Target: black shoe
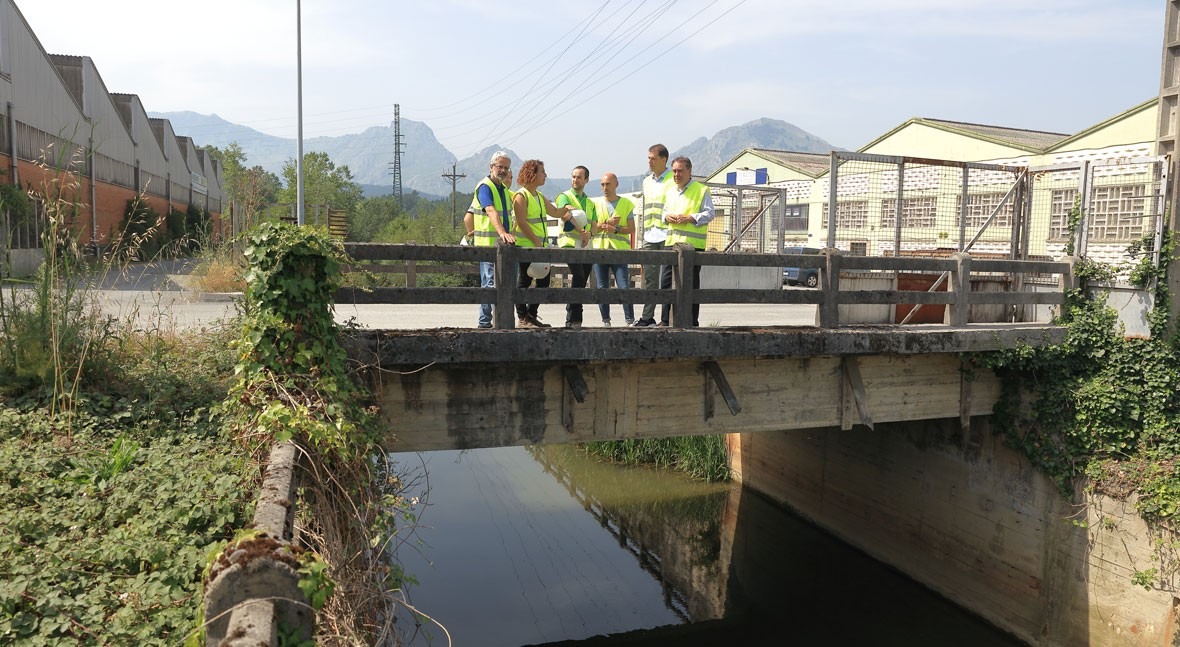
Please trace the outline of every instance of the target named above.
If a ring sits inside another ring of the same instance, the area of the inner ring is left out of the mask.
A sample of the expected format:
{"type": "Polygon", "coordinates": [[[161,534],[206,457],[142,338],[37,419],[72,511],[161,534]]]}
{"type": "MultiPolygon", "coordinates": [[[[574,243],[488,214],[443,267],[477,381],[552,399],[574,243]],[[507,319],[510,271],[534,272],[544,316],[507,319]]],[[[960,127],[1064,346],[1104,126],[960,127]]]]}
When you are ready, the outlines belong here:
{"type": "Polygon", "coordinates": [[[642,318],[635,321],[632,325],[634,327],[644,327],[657,325],[654,319],[644,319],[642,318]]]}

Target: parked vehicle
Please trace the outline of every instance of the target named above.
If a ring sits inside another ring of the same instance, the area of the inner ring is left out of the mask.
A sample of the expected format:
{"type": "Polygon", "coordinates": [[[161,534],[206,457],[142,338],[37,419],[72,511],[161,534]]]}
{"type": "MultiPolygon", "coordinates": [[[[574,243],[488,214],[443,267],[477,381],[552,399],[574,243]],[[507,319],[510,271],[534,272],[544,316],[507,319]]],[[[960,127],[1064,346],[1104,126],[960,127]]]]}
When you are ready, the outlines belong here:
{"type": "MultiPolygon", "coordinates": [[[[783,267],[783,281],[790,285],[796,285],[800,284],[813,288],[818,286],[818,268],[783,267]]],[[[793,246],[788,246],[783,248],[783,253],[788,254],[817,254],[821,251],[816,248],[793,246]]]]}

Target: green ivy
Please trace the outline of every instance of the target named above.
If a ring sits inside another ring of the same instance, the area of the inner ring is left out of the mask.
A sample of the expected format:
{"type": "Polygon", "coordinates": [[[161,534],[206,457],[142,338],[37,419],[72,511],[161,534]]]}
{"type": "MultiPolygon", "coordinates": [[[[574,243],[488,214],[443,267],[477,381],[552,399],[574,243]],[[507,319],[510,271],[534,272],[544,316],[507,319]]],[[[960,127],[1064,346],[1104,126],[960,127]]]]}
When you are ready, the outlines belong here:
{"type": "Polygon", "coordinates": [[[264,222],[250,237],[244,252],[247,261],[244,330],[236,345],[239,360],[234,372],[240,377],[227,401],[237,421],[239,437],[254,447],[269,446],[273,440],[294,440],[350,458],[366,453],[372,447],[371,416],[359,403],[363,399],[347,372],[346,353],[339,342],[339,331],[332,314],[334,296],[340,280],[340,266],[346,259],[342,245],[321,229],[264,222]]]}
{"type": "MultiPolygon", "coordinates": [[[[1034,349],[1027,346],[981,355],[980,362],[994,370],[1003,383],[1003,395],[994,410],[994,420],[1010,445],[1023,451],[1035,465],[1057,482],[1064,496],[1071,497],[1079,477],[1088,476],[1093,487],[1119,495],[1132,490],[1139,492],[1139,512],[1149,520],[1171,519],[1180,511],[1180,472],[1173,457],[1180,452],[1180,351],[1166,330],[1169,305],[1165,267],[1175,253],[1170,234],[1164,236],[1160,265],[1137,271],[1136,276],[1154,289],[1155,307],[1149,321],[1152,334],[1150,339],[1126,338],[1115,312],[1100,298],[1088,298],[1084,286],[1068,295],[1061,319],[1068,327],[1063,343],[1034,349]]],[[[1083,275],[1090,280],[1103,276],[1102,272],[1083,275]]]]}
{"type": "Polygon", "coordinates": [[[124,418],[111,419],[105,414],[76,409],[73,436],[66,443],[44,410],[0,407],[0,644],[179,645],[191,626],[200,604],[199,576],[208,548],[248,519],[250,493],[247,460],[227,453],[217,435],[186,424],[170,432],[135,435],[122,428],[124,418]]]}

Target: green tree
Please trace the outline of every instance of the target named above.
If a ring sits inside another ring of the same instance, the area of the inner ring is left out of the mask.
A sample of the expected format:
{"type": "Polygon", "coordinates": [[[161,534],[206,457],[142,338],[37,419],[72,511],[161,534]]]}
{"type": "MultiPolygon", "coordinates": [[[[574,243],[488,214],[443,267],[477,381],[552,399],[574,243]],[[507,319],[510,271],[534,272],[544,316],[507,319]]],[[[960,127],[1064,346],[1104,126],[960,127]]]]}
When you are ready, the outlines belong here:
{"type": "Polygon", "coordinates": [[[360,202],[357,208],[350,216],[349,230],[347,240],[351,242],[376,242],[379,234],[384,228],[396,219],[405,218],[405,213],[394,196],[391,195],[369,197],[360,202]]]}
{"type": "Polygon", "coordinates": [[[257,165],[250,168],[246,167],[247,156],[237,142],[232,142],[224,149],[206,145],[205,150],[222,165],[222,188],[226,204],[231,205],[236,214],[247,222],[252,222],[259,211],[266,205],[275,203],[281,186],[278,176],[257,165]]]}
{"type": "MultiPolygon", "coordinates": [[[[304,154],[303,171],[304,201],[306,205],[326,205],[334,210],[343,210],[351,214],[361,200],[363,193],[359,184],[355,183],[347,165],[336,166],[325,152],[312,152],[304,154]]],[[[297,199],[297,175],[295,159],[289,159],[282,168],[281,175],[284,181],[284,187],[279,193],[279,200],[283,202],[295,203],[297,199]]]]}

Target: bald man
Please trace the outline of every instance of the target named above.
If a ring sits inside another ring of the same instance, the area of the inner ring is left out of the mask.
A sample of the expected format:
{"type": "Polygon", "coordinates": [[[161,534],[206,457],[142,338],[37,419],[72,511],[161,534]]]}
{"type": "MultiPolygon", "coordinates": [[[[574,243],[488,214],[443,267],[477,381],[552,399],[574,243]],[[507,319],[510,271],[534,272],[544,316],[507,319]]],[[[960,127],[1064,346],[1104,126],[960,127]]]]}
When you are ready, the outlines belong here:
{"type": "MultiPolygon", "coordinates": [[[[591,249],[622,250],[631,249],[631,239],[635,229],[633,216],[634,208],[632,201],[617,194],[618,180],[614,173],[605,173],[600,182],[604,196],[596,199],[596,218],[592,225],[591,249]]],[[[613,275],[617,289],[629,289],[629,269],[627,264],[600,264],[594,264],[597,288],[602,289],[609,288],[609,278],[613,275]]],[[[611,326],[611,320],[609,304],[599,304],[603,326],[611,326]]],[[[624,303],[623,308],[626,324],[630,325],[634,323],[634,306],[630,303],[624,303]]]]}

